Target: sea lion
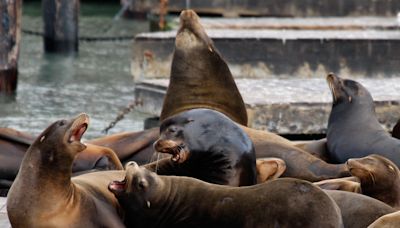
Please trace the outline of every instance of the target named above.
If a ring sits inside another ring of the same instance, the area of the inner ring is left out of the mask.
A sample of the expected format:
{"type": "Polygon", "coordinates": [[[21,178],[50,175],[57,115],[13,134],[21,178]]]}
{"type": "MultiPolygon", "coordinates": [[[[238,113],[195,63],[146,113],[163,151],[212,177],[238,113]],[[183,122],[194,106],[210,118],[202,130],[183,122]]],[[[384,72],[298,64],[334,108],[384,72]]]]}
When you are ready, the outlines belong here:
{"type": "Polygon", "coordinates": [[[351,174],[359,179],[361,184],[362,193],[386,203],[391,206],[395,208],[400,208],[400,180],[399,169],[393,162],[386,158],[375,154],[373,154],[366,157],[355,159],[349,159],[346,163],[349,169],[351,174]]]}
{"type": "Polygon", "coordinates": [[[332,199],[319,188],[306,181],[289,178],[279,179],[257,185],[242,187],[235,187],[212,184],[188,177],[162,176],[138,166],[134,161],[126,164],[126,175],[123,181],[117,180],[110,183],[109,188],[115,195],[126,213],[125,224],[129,227],[239,227],[343,227],[340,211],[332,199]]]}
{"type": "Polygon", "coordinates": [[[57,121],[44,130],[29,148],[25,155],[19,172],[8,194],[7,203],[7,211],[10,222],[13,227],[124,227],[120,219],[119,204],[113,195],[108,192],[104,185],[105,181],[118,176],[118,174],[104,174],[99,178],[79,178],[72,182],[71,179],[73,158],[87,147],[80,141],[88,126],[89,117],[85,114],[80,115],[68,121],[64,120],[57,121]]]}
{"type": "Polygon", "coordinates": [[[234,121],[243,125],[247,125],[247,114],[244,102],[227,65],[200,23],[198,15],[192,10],[183,10],[180,15],[180,27],[178,30],[175,41],[175,48],[173,56],[170,81],[163,104],[160,119],[162,121],[171,116],[183,111],[195,108],[206,108],[216,110],[226,115],[234,121]],[[182,91],[177,93],[174,91],[182,91]],[[188,76],[191,79],[187,80],[188,76]]]}
{"type": "Polygon", "coordinates": [[[247,124],[247,115],[245,106],[242,98],[237,88],[228,66],[215,47],[212,41],[207,35],[200,23],[199,18],[193,10],[183,10],[180,16],[180,27],[177,33],[175,41],[175,48],[171,68],[170,81],[164,101],[160,118],[161,122],[171,116],[191,109],[200,108],[205,108],[218,111],[226,115],[234,121],[245,130],[253,142],[256,152],[257,158],[272,157],[280,158],[285,161],[287,168],[283,175],[289,177],[295,177],[313,181],[317,181],[329,178],[336,178],[350,175],[346,169],[345,165],[332,165],[307,153],[304,149],[297,147],[291,142],[276,134],[271,133],[267,131],[261,131],[245,127],[247,124]]]}
{"type": "MultiPolygon", "coordinates": [[[[33,135],[10,128],[0,128],[0,159],[2,162],[0,169],[0,189],[9,189],[17,174],[25,153],[34,140],[35,139],[33,135]]],[[[78,154],[74,160],[72,170],[74,175],[81,174],[88,171],[103,170],[121,170],[123,167],[115,152],[111,149],[106,147],[88,144],[85,150],[78,154]]]]}
{"type": "Polygon", "coordinates": [[[361,194],[350,192],[345,191],[329,190],[324,190],[336,203],[339,207],[343,218],[344,227],[353,228],[365,228],[370,224],[383,215],[394,212],[395,209],[384,203],[380,201],[370,197],[361,194]]]}
{"type": "MultiPolygon", "coordinates": [[[[173,175],[186,176],[190,176],[211,183],[235,186],[251,185],[256,184],[256,167],[254,147],[250,139],[243,130],[239,127],[230,119],[222,113],[208,109],[193,109],[173,116],[163,121],[160,127],[160,137],[154,144],[154,148],[157,152],[172,154],[171,158],[174,163],[174,170],[173,175]]],[[[163,175],[162,169],[156,173],[163,175]]]]}
{"type": "Polygon", "coordinates": [[[369,224],[368,228],[398,228],[400,223],[400,211],[397,211],[383,216],[379,218],[374,222],[370,225],[369,224]]]}
{"type": "Polygon", "coordinates": [[[355,177],[344,177],[346,178],[329,179],[312,183],[319,187],[326,190],[338,190],[351,192],[358,193],[362,193],[361,186],[359,179],[355,177]]]}
{"type": "Polygon", "coordinates": [[[398,166],[400,165],[400,140],[392,137],[384,130],[378,121],[375,113],[373,100],[367,89],[359,83],[353,80],[347,79],[343,79],[331,73],[326,77],[333,96],[332,110],[329,117],[327,132],[327,142],[330,159],[334,162],[343,163],[352,158],[364,157],[373,154],[378,154],[390,159],[398,166]]]}

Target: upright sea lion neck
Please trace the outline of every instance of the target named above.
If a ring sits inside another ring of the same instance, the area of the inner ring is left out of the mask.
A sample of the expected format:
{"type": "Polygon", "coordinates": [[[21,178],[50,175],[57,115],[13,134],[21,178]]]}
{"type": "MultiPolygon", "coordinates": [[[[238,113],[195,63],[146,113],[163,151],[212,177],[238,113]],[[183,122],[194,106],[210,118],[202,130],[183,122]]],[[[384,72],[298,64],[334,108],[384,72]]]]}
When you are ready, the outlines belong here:
{"type": "Polygon", "coordinates": [[[194,11],[188,10],[182,12],[180,17],[181,21],[181,26],[176,36],[174,53],[171,67],[170,82],[164,101],[160,119],[161,121],[175,114],[188,110],[198,108],[206,108],[216,110],[223,113],[236,122],[247,126],[247,114],[244,102],[238,90],[227,64],[222,58],[207,35],[204,29],[199,22],[198,17],[194,11]]]}
{"type": "Polygon", "coordinates": [[[20,171],[22,175],[23,174],[39,180],[53,185],[57,185],[68,186],[71,181],[70,181],[72,170],[73,157],[69,154],[66,154],[55,150],[53,151],[41,151],[39,146],[35,142],[27,152],[22,162],[20,171]]]}

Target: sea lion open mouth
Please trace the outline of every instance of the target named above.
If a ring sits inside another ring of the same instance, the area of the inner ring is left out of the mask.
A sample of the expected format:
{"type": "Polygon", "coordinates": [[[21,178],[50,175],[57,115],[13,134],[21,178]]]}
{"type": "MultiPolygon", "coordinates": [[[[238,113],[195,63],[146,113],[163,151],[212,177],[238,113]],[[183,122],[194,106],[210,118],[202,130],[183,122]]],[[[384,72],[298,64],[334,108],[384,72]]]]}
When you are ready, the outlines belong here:
{"type": "Polygon", "coordinates": [[[89,118],[87,114],[80,114],[74,121],[71,126],[70,131],[71,132],[69,137],[68,142],[73,143],[71,142],[79,141],[81,140],[83,135],[86,131],[88,127],[89,122],[89,118]]]}
{"type": "Polygon", "coordinates": [[[126,177],[121,181],[112,181],[109,185],[108,187],[110,191],[115,192],[122,192],[126,190],[127,186],[127,179],[126,177]]]}
{"type": "Polygon", "coordinates": [[[179,143],[175,141],[171,140],[160,140],[162,139],[158,140],[154,143],[154,149],[158,152],[163,153],[167,153],[172,155],[171,159],[174,163],[175,162],[181,163],[188,159],[189,152],[187,146],[182,142],[179,143]]]}

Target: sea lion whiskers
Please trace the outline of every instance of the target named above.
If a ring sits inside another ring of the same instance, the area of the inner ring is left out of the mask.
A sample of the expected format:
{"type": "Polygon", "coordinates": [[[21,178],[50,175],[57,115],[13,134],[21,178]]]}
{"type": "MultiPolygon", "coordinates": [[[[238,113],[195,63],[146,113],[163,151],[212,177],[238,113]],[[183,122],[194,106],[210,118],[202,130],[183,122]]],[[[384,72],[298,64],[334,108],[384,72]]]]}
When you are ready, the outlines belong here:
{"type": "Polygon", "coordinates": [[[337,95],[336,90],[333,84],[333,78],[332,80],[329,74],[327,78],[328,84],[328,85],[332,93],[333,98],[333,102],[336,102],[337,100],[337,95]]]}
{"type": "Polygon", "coordinates": [[[372,185],[375,185],[376,183],[376,179],[373,173],[368,170],[367,171],[368,175],[371,177],[372,185]]]}

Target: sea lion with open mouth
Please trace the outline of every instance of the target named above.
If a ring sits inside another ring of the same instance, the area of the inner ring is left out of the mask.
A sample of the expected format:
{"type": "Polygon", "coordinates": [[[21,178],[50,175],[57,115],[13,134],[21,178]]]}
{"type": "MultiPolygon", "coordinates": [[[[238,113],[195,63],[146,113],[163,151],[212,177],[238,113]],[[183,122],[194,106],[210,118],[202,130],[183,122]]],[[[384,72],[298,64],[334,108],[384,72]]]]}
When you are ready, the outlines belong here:
{"type": "Polygon", "coordinates": [[[30,146],[23,159],[20,170],[8,193],[7,204],[7,212],[12,227],[124,227],[120,219],[119,204],[113,195],[108,192],[104,182],[112,178],[119,177],[118,173],[111,175],[103,174],[95,181],[91,178],[87,179],[80,177],[75,181],[71,181],[73,158],[87,147],[80,141],[88,126],[89,118],[85,113],[70,120],[60,120],[50,125],[30,146]]]}
{"type": "Polygon", "coordinates": [[[327,132],[327,142],[329,157],[333,162],[342,163],[346,162],[349,158],[358,158],[367,156],[371,154],[378,154],[392,160],[398,167],[400,164],[400,140],[392,137],[381,126],[376,116],[372,97],[367,89],[359,83],[353,80],[347,79],[343,79],[333,74],[328,74],[327,79],[333,98],[332,110],[329,117],[327,132]]]}
{"type": "Polygon", "coordinates": [[[162,176],[138,166],[134,161],[126,164],[126,174],[124,180],[118,179],[109,184],[110,191],[114,193],[126,213],[124,221],[127,227],[226,227],[232,228],[265,227],[343,227],[340,210],[333,200],[319,188],[306,181],[290,178],[283,178],[252,186],[234,187],[207,183],[194,178],[174,176],[162,176]]]}
{"type": "Polygon", "coordinates": [[[256,165],[254,147],[249,137],[231,120],[223,114],[213,110],[207,109],[193,109],[173,116],[165,120],[160,127],[160,137],[154,144],[155,150],[162,153],[167,153],[172,155],[171,159],[173,162],[171,169],[167,171],[163,168],[158,169],[156,173],[169,175],[190,176],[212,183],[236,186],[251,185],[256,184],[256,165]]]}
{"type": "MultiPolygon", "coordinates": [[[[0,159],[3,163],[0,167],[0,189],[9,189],[11,186],[17,174],[26,151],[32,144],[35,140],[34,136],[27,133],[21,132],[11,128],[0,128],[0,159]]],[[[123,167],[116,153],[110,148],[92,144],[86,144],[86,148],[75,157],[72,168],[72,172],[77,175],[88,172],[103,170],[122,170],[123,167]]]]}

